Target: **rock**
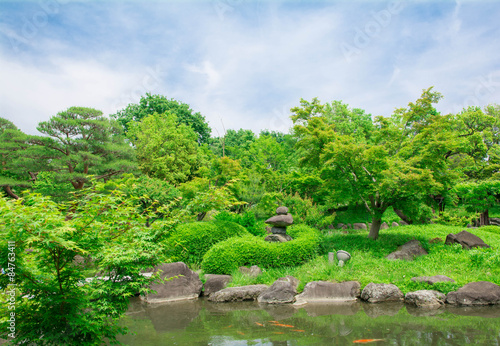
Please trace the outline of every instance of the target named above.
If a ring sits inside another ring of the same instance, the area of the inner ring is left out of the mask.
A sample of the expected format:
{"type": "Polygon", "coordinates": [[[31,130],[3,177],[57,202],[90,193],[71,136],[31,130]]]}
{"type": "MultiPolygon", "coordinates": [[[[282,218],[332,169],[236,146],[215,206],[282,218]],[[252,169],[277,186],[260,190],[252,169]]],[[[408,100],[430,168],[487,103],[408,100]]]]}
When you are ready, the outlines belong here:
{"type": "Polygon", "coordinates": [[[344,226],[346,226],[342,223],[338,223],[340,224],[337,224],[336,228],[339,229],[343,229],[344,226]]]}
{"type": "Polygon", "coordinates": [[[271,229],[271,233],[274,234],[286,234],[286,227],[272,227],[271,229]]]}
{"type": "Polygon", "coordinates": [[[415,277],[411,278],[412,281],[417,282],[424,282],[431,285],[436,283],[437,282],[455,282],[455,280],[443,275],[436,275],[434,276],[429,276],[415,277]]]}
{"type": "Polygon", "coordinates": [[[456,234],[449,233],[446,238],[445,244],[449,245],[457,243],[462,245],[463,249],[470,249],[476,247],[490,248],[490,246],[484,242],[481,238],[467,231],[463,231],[456,234]]]}
{"type": "Polygon", "coordinates": [[[423,248],[418,240],[411,240],[398,248],[397,251],[393,252],[385,257],[390,260],[402,259],[407,260],[411,260],[415,257],[425,255],[429,253],[423,248]]]}
{"type": "Polygon", "coordinates": [[[365,223],[354,223],[353,225],[353,229],[356,230],[367,230],[367,227],[365,223]]]}
{"type": "Polygon", "coordinates": [[[399,227],[400,225],[396,222],[392,222],[391,227],[399,227]]]}
{"type": "Polygon", "coordinates": [[[490,225],[500,226],[500,218],[489,218],[489,221],[490,225]]]}
{"type": "Polygon", "coordinates": [[[255,265],[254,265],[249,268],[244,266],[243,266],[239,268],[239,271],[244,274],[248,275],[252,277],[256,277],[262,273],[262,269],[255,265]]]}
{"type": "Polygon", "coordinates": [[[289,214],[283,215],[277,215],[270,218],[265,221],[265,223],[270,224],[276,227],[284,227],[289,226],[293,224],[293,219],[292,215],[288,213],[289,214]]]}
{"type": "Polygon", "coordinates": [[[405,295],[404,302],[407,304],[412,305],[417,307],[434,308],[438,308],[445,304],[446,297],[443,293],[433,290],[418,290],[420,291],[409,292],[405,295]]]}
{"type": "Polygon", "coordinates": [[[269,234],[264,240],[268,242],[285,242],[293,240],[294,239],[290,236],[286,234],[269,234]]]}
{"type": "Polygon", "coordinates": [[[380,227],[381,230],[388,229],[389,227],[387,223],[385,222],[383,222],[380,227]]]}
{"type": "Polygon", "coordinates": [[[389,302],[402,301],[404,297],[402,293],[398,287],[392,284],[381,284],[369,283],[363,290],[361,294],[361,299],[370,303],[389,302]]]}
{"type": "Polygon", "coordinates": [[[333,230],[331,229],[335,229],[334,225],[330,224],[329,226],[328,224],[328,229],[333,230]]]}
{"type": "Polygon", "coordinates": [[[493,305],[500,304],[500,286],[490,282],[484,281],[479,282],[475,282],[467,284],[456,291],[448,293],[446,301],[450,304],[464,305],[468,306],[489,305],[493,305]]]}
{"type": "Polygon", "coordinates": [[[405,222],[407,221],[401,220],[400,219],[399,224],[402,226],[409,225],[409,223],[405,222]]]}
{"type": "Polygon", "coordinates": [[[297,293],[296,289],[299,281],[295,278],[291,276],[286,276],[288,277],[278,279],[266,290],[259,295],[257,299],[258,303],[278,304],[289,303],[293,303],[295,300],[295,296],[297,293]]]}
{"type": "Polygon", "coordinates": [[[288,214],[289,209],[287,207],[283,206],[276,208],[276,214],[280,215],[284,215],[288,214]]]}
{"type": "Polygon", "coordinates": [[[151,284],[150,288],[156,292],[155,294],[151,293],[142,298],[149,303],[158,303],[163,302],[198,298],[200,294],[203,285],[198,274],[188,268],[186,264],[182,262],[176,262],[174,263],[168,263],[157,266],[153,269],[154,273],[161,269],[162,273],[160,275],[161,279],[168,278],[177,277],[163,283],[151,284]]]}
{"type": "Polygon", "coordinates": [[[318,301],[349,301],[356,300],[360,293],[360,283],[356,281],[351,281],[339,283],[335,283],[323,281],[314,281],[306,284],[302,293],[296,296],[296,304],[298,305],[318,301]]]}
{"type": "Polygon", "coordinates": [[[251,300],[255,300],[263,292],[268,289],[268,286],[260,284],[261,285],[251,285],[247,286],[235,287],[226,288],[212,294],[208,299],[209,301],[216,302],[229,302],[251,300]]]}
{"type": "Polygon", "coordinates": [[[227,285],[232,279],[233,278],[229,275],[205,274],[206,281],[204,285],[204,291],[203,295],[208,297],[212,294],[220,290],[225,288],[227,285]]]}
{"type": "Polygon", "coordinates": [[[266,227],[265,230],[266,230],[266,234],[272,234],[272,230],[271,232],[272,228],[270,227],[266,227]]]}

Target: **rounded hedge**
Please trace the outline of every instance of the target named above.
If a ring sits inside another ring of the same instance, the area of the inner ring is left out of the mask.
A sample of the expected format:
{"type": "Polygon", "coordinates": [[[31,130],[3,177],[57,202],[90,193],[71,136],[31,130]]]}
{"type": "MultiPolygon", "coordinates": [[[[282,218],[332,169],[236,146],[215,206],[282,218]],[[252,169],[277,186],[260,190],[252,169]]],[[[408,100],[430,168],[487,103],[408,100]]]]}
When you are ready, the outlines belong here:
{"type": "Polygon", "coordinates": [[[229,274],[234,270],[242,266],[257,265],[264,268],[274,267],[297,266],[315,257],[319,249],[320,235],[318,231],[306,225],[295,225],[287,229],[287,233],[294,239],[291,241],[283,243],[275,243],[267,242],[260,238],[249,235],[241,237],[235,237],[222,241],[215,245],[204,255],[201,266],[205,273],[218,274],[229,274]]]}
{"type": "Polygon", "coordinates": [[[179,225],[173,233],[168,239],[168,246],[167,255],[174,261],[180,261],[188,263],[195,263],[199,264],[202,260],[203,256],[214,244],[232,237],[250,235],[245,228],[233,222],[216,220],[208,222],[196,222],[179,225]]]}

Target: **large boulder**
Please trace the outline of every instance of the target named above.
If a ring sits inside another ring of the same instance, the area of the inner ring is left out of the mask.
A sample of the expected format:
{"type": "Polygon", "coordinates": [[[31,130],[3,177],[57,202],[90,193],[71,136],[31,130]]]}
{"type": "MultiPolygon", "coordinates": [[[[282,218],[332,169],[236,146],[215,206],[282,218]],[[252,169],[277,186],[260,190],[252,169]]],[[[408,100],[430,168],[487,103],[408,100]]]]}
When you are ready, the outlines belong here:
{"type": "Polygon", "coordinates": [[[289,303],[293,303],[295,300],[295,296],[297,293],[296,289],[298,284],[298,280],[291,276],[286,276],[288,277],[278,279],[266,290],[259,295],[257,299],[258,303],[278,304],[289,303]]]}
{"type": "Polygon", "coordinates": [[[212,294],[208,299],[209,301],[216,302],[230,302],[251,300],[255,300],[270,286],[259,284],[261,285],[251,285],[247,286],[235,287],[226,288],[212,294]]]}
{"type": "Polygon", "coordinates": [[[205,278],[206,280],[204,286],[204,291],[203,295],[208,297],[212,294],[220,290],[225,288],[227,285],[232,279],[233,278],[229,275],[207,274],[206,273],[205,278]]]}
{"type": "Polygon", "coordinates": [[[339,283],[335,283],[323,281],[314,281],[306,284],[302,293],[296,296],[296,304],[298,305],[310,302],[325,301],[349,301],[356,300],[360,293],[360,283],[356,281],[351,281],[339,283]]]}
{"type": "Polygon", "coordinates": [[[454,283],[456,281],[444,275],[436,275],[434,276],[427,276],[415,277],[411,278],[412,281],[417,282],[423,282],[432,285],[438,282],[450,282],[454,283]]]}
{"type": "Polygon", "coordinates": [[[443,293],[433,290],[418,290],[420,291],[409,292],[406,294],[404,299],[405,303],[416,307],[431,308],[438,308],[445,304],[446,297],[443,293]]]}
{"type": "Polygon", "coordinates": [[[240,274],[241,273],[252,277],[256,277],[258,276],[262,273],[262,269],[256,265],[254,265],[250,267],[251,268],[245,266],[239,267],[240,274]]]}
{"type": "Polygon", "coordinates": [[[457,243],[461,245],[465,249],[470,249],[476,247],[490,248],[490,246],[484,242],[481,238],[467,231],[463,231],[456,234],[451,234],[453,233],[448,234],[444,243],[449,245],[457,243]]]}
{"type": "Polygon", "coordinates": [[[418,240],[411,240],[398,248],[396,251],[386,256],[386,259],[393,260],[399,259],[408,260],[413,260],[415,257],[429,254],[422,246],[418,240]]]}
{"type": "Polygon", "coordinates": [[[270,218],[265,221],[265,223],[270,224],[276,227],[285,227],[289,226],[293,224],[293,219],[292,215],[289,213],[285,215],[277,215],[270,218]]]}
{"type": "Polygon", "coordinates": [[[153,270],[154,273],[161,271],[160,279],[171,278],[170,280],[160,283],[151,284],[150,288],[157,292],[147,294],[143,299],[150,303],[157,303],[169,301],[173,301],[198,298],[201,292],[203,285],[198,274],[188,268],[186,264],[182,262],[177,262],[173,263],[168,263],[156,266],[153,270]]]}
{"type": "Polygon", "coordinates": [[[448,293],[446,302],[451,304],[471,306],[482,305],[491,305],[500,304],[500,286],[490,282],[484,281],[479,282],[475,282],[467,284],[456,291],[448,293]]]}
{"type": "Polygon", "coordinates": [[[400,289],[396,286],[392,284],[381,284],[369,283],[363,290],[361,294],[361,299],[368,302],[372,303],[387,302],[393,302],[402,301],[404,297],[400,289]]]}

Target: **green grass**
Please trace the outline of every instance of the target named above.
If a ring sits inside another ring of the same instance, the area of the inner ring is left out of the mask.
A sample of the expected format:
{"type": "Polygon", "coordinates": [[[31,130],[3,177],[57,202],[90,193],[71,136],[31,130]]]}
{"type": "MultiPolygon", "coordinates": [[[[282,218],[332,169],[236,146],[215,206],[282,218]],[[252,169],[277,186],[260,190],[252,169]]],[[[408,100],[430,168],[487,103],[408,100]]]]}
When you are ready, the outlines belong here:
{"type": "Polygon", "coordinates": [[[429,285],[410,281],[412,277],[419,276],[445,275],[455,280],[456,284],[443,283],[432,287],[444,293],[454,290],[470,282],[481,281],[489,281],[500,285],[500,227],[492,226],[467,230],[477,235],[493,248],[464,250],[458,245],[444,245],[445,235],[462,231],[463,227],[436,225],[411,226],[382,229],[379,238],[376,242],[367,238],[367,231],[351,231],[346,234],[338,230],[323,237],[322,251],[321,255],[301,266],[280,268],[264,269],[263,274],[256,278],[251,278],[234,271],[231,286],[238,286],[261,283],[272,284],[277,278],[290,275],[300,279],[299,292],[307,282],[322,280],[337,282],[355,280],[361,283],[362,288],[371,282],[378,283],[393,283],[405,293],[421,289],[430,289],[429,285]],[[410,261],[399,260],[391,261],[384,257],[411,239],[418,239],[429,254],[410,261]],[[348,251],[352,256],[351,260],[343,267],[328,263],[327,254],[339,250],[348,251]]]}

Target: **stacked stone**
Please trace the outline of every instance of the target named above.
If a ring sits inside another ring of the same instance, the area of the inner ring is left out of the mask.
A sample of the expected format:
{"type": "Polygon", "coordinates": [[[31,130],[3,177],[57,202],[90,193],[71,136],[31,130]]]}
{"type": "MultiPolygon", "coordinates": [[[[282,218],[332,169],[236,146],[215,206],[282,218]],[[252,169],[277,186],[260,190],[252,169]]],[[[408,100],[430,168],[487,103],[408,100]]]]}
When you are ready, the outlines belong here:
{"type": "Polygon", "coordinates": [[[276,211],[277,215],[272,217],[264,222],[272,226],[271,231],[272,234],[266,237],[265,240],[271,242],[284,242],[292,240],[290,236],[286,234],[286,227],[293,224],[293,219],[292,215],[288,212],[288,208],[283,206],[277,208],[276,211]]]}

